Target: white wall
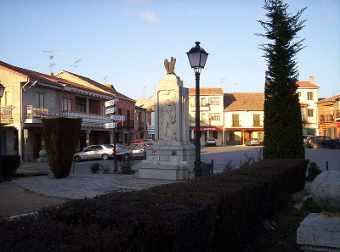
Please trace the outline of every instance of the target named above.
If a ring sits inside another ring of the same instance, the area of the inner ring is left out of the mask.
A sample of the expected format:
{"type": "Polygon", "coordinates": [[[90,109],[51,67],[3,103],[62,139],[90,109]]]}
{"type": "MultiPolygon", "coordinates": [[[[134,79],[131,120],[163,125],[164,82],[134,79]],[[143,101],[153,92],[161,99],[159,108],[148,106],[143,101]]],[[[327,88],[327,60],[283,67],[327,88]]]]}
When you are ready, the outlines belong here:
{"type": "Polygon", "coordinates": [[[263,127],[263,122],[264,112],[262,111],[234,111],[232,112],[224,112],[225,116],[224,117],[224,127],[227,128],[232,128],[232,114],[239,114],[239,117],[240,127],[236,127],[239,128],[259,128],[253,126],[253,115],[256,114],[260,114],[260,127],[263,127]]]}
{"type": "Polygon", "coordinates": [[[304,126],[307,128],[312,128],[317,129],[318,127],[318,111],[317,107],[318,97],[318,89],[304,88],[298,88],[296,92],[300,93],[299,98],[299,103],[308,105],[306,107],[302,107],[301,111],[303,115],[304,115],[306,119],[308,124],[304,126]],[[313,115],[312,117],[308,117],[307,111],[308,109],[312,109],[313,111],[313,115]],[[313,94],[313,100],[308,100],[308,92],[312,92],[313,94]]]}
{"type": "MultiPolygon", "coordinates": [[[[201,103],[200,112],[201,126],[215,126],[219,127],[223,126],[224,122],[224,106],[223,95],[201,95],[201,103]],[[218,101],[218,105],[214,105],[210,103],[211,99],[216,99],[214,100],[218,101]],[[209,105],[205,106],[202,105],[202,99],[206,99],[209,105]],[[219,116],[219,120],[214,120],[212,116],[218,114],[219,116]]],[[[195,111],[195,96],[189,96],[189,107],[190,121],[190,125],[192,126],[194,125],[195,111]]]]}

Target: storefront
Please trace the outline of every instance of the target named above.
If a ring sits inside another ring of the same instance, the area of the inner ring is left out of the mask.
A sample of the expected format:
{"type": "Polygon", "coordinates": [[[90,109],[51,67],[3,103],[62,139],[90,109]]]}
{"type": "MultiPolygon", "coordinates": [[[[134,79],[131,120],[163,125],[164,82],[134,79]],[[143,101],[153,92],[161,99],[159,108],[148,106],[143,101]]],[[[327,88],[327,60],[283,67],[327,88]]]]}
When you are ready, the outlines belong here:
{"type": "Polygon", "coordinates": [[[264,135],[263,128],[256,129],[252,128],[232,128],[230,129],[225,129],[224,135],[225,137],[225,144],[228,145],[240,145],[247,144],[252,140],[256,140],[260,143],[264,142],[263,141],[264,135]]]}
{"type": "MultiPolygon", "coordinates": [[[[223,127],[214,127],[216,126],[204,127],[204,126],[200,128],[201,134],[201,144],[202,146],[206,145],[207,140],[210,139],[215,139],[217,145],[222,145],[223,143],[223,127]]],[[[192,127],[190,137],[191,135],[191,141],[194,141],[194,136],[195,128],[192,127]]]]}

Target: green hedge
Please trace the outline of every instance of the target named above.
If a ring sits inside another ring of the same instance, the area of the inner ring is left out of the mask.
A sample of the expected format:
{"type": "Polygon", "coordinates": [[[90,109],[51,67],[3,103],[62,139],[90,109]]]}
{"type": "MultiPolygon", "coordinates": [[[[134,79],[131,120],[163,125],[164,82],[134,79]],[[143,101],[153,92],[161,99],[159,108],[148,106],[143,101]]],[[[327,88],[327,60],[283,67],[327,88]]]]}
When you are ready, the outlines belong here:
{"type": "Polygon", "coordinates": [[[70,172],[73,158],[76,148],[79,143],[81,123],[81,119],[59,118],[54,118],[50,119],[43,119],[43,132],[48,158],[48,163],[51,170],[56,178],[63,178],[68,176],[70,172]]]}
{"type": "Polygon", "coordinates": [[[36,216],[28,217],[13,221],[0,222],[0,247],[5,251],[25,251],[28,247],[33,251],[155,251],[242,251],[242,245],[253,238],[258,226],[266,219],[288,202],[291,194],[300,190],[304,187],[305,175],[305,160],[266,160],[250,167],[215,176],[201,178],[192,182],[177,183],[156,187],[147,190],[129,193],[113,193],[92,199],[71,201],[61,206],[45,209],[36,216]]]}
{"type": "Polygon", "coordinates": [[[0,181],[2,180],[6,180],[10,179],[15,176],[16,172],[16,171],[20,165],[20,156],[16,155],[1,155],[0,158],[0,181]]]}

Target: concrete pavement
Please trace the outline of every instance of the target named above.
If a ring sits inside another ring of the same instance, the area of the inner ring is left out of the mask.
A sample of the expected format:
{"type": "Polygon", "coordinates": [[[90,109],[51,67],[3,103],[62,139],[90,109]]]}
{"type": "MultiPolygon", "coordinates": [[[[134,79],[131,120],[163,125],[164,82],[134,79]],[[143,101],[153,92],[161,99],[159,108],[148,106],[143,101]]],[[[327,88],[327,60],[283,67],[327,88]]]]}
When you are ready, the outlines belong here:
{"type": "Polygon", "coordinates": [[[31,192],[20,187],[16,185],[12,180],[8,182],[4,182],[0,183],[0,216],[5,217],[27,213],[38,210],[38,209],[49,206],[56,205],[60,204],[66,201],[66,199],[50,197],[31,192]]]}

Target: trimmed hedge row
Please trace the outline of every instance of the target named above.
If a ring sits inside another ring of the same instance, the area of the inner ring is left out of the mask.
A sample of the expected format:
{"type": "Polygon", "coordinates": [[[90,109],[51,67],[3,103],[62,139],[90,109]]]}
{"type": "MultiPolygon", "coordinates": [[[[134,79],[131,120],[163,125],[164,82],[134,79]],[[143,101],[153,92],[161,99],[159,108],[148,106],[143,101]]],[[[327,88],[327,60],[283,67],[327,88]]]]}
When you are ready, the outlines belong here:
{"type": "Polygon", "coordinates": [[[20,165],[20,156],[14,155],[0,155],[0,181],[2,180],[6,180],[10,179],[15,176],[16,172],[16,171],[20,165]]]}
{"type": "Polygon", "coordinates": [[[32,251],[186,251],[241,251],[243,243],[253,238],[259,224],[266,218],[270,216],[287,202],[291,194],[302,189],[304,185],[306,164],[304,160],[267,160],[255,164],[251,167],[233,171],[212,177],[205,177],[185,183],[176,183],[157,187],[147,190],[129,193],[113,193],[92,199],[71,201],[60,206],[40,211],[38,215],[0,223],[0,248],[4,251],[26,251],[28,247],[32,251]]]}

